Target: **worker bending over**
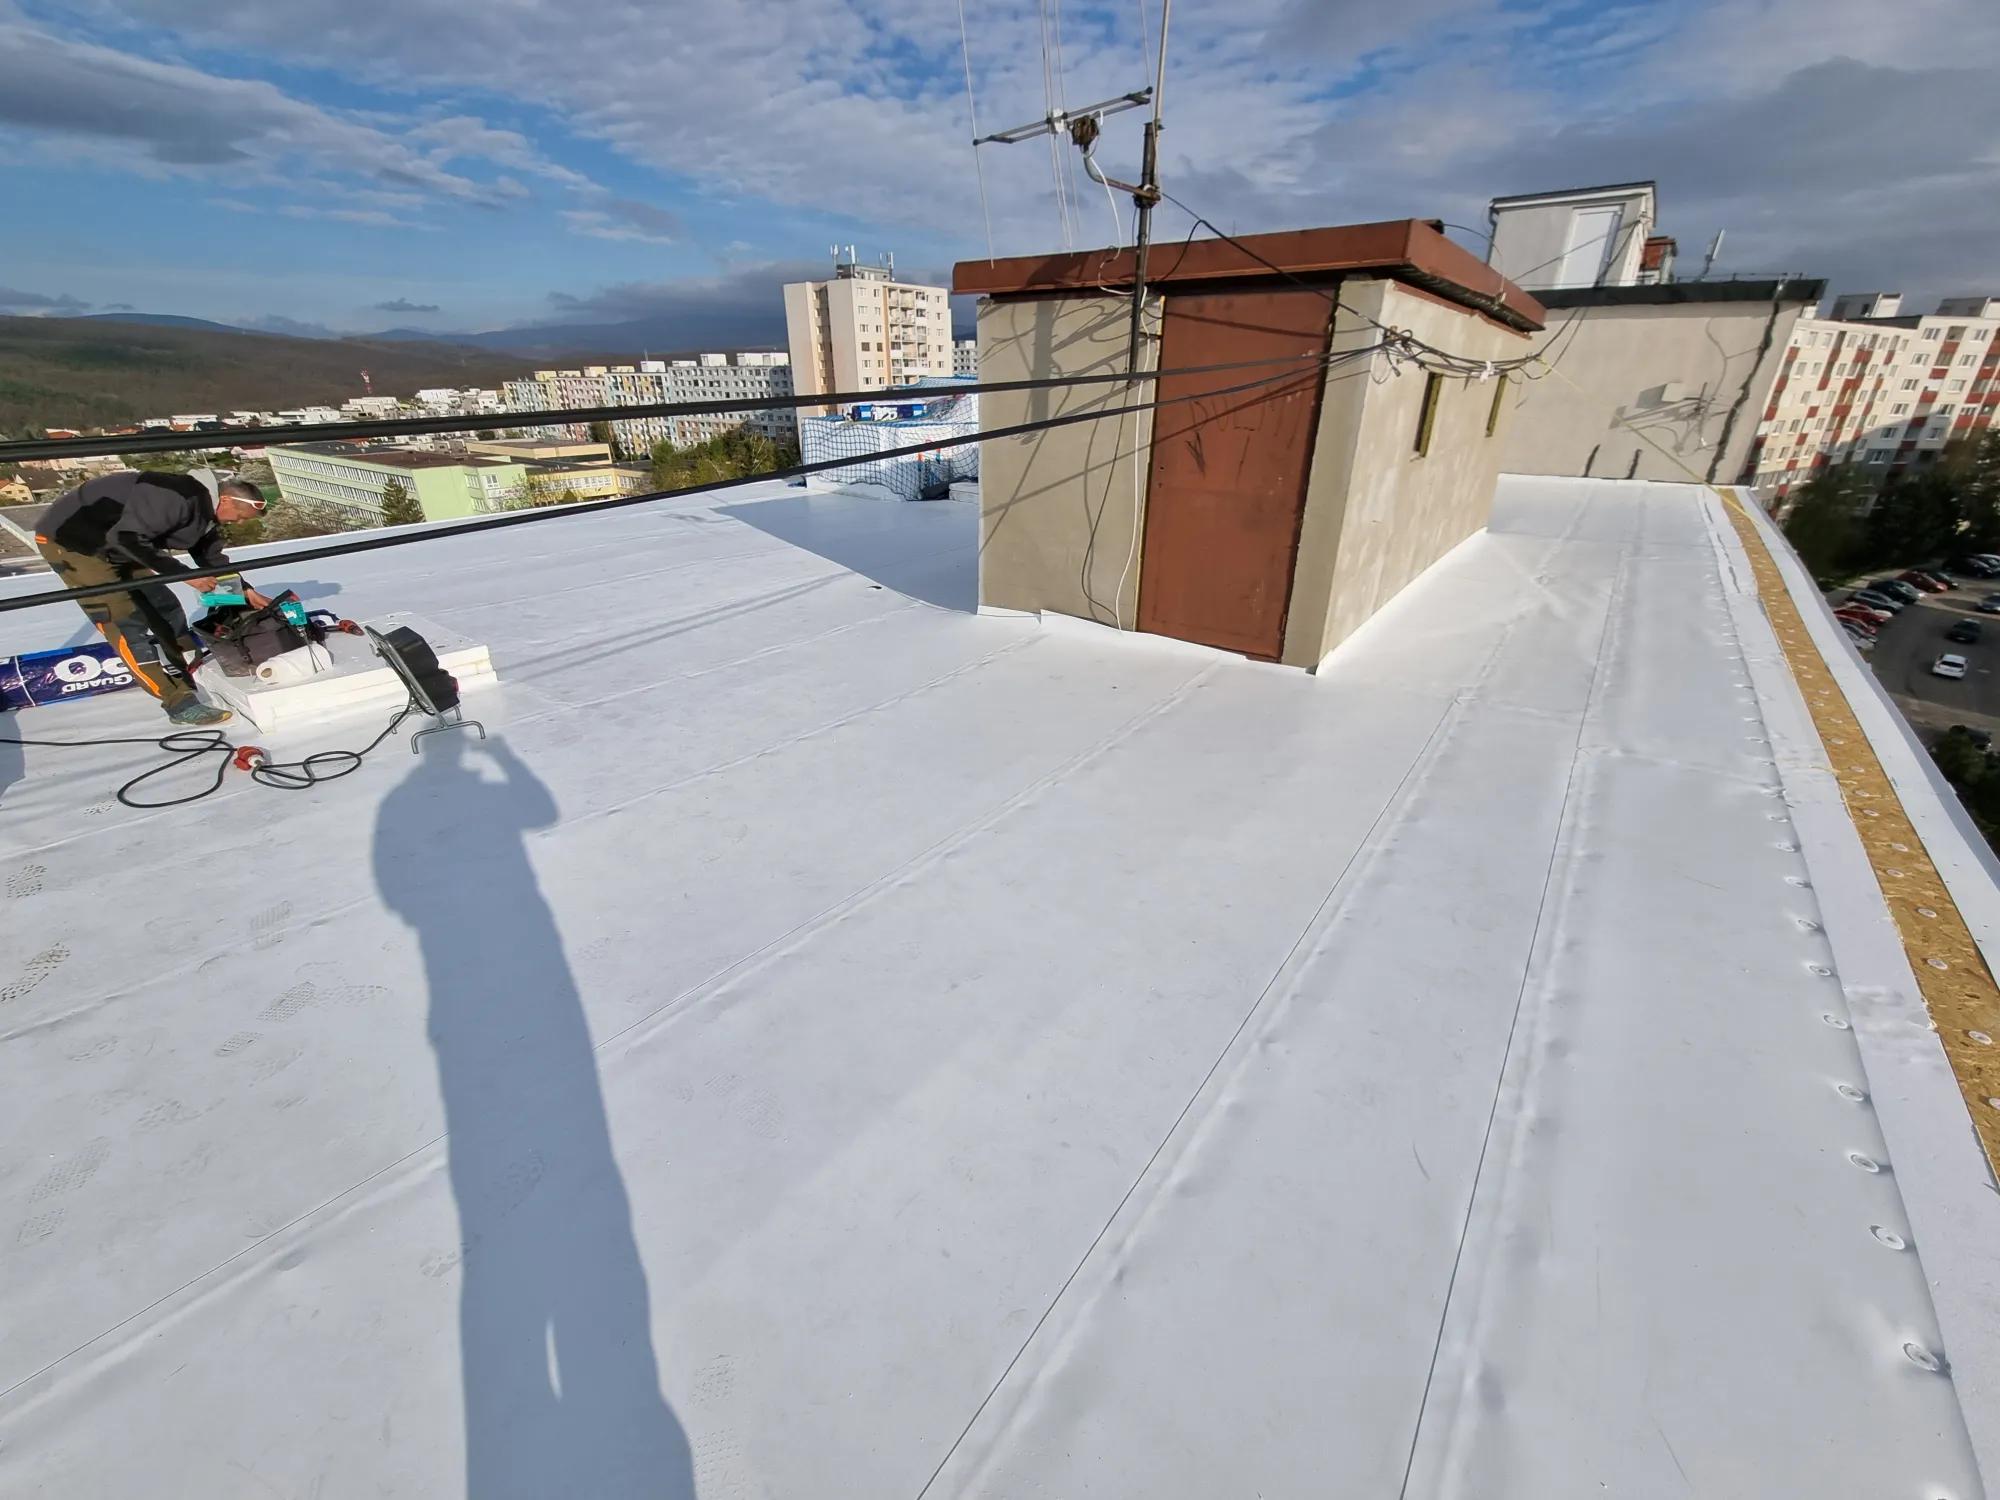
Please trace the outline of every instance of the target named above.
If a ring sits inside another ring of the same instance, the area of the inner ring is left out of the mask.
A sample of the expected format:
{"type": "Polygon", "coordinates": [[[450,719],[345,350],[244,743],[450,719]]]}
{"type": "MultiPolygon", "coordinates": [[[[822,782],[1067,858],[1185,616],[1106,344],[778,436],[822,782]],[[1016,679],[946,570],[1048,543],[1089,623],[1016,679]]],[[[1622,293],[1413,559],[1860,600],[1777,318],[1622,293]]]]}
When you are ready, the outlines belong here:
{"type": "MultiPolygon", "coordinates": [[[[266,502],[256,486],[238,479],[219,481],[211,470],[191,472],[125,471],[97,477],[57,498],[41,516],[35,540],[42,555],[65,585],[76,588],[138,580],[181,569],[169,553],[186,552],[197,566],[219,571],[233,566],[222,550],[220,523],[248,520],[263,512],[266,502]]],[[[200,702],[191,681],[188,659],[197,649],[181,606],[165,584],[148,583],[123,591],[78,600],[86,616],[176,725],[213,725],[229,719],[229,711],[200,702]]],[[[245,586],[244,600],[255,609],[270,604],[267,597],[245,586]]],[[[215,590],[213,577],[186,580],[200,593],[215,590]]]]}

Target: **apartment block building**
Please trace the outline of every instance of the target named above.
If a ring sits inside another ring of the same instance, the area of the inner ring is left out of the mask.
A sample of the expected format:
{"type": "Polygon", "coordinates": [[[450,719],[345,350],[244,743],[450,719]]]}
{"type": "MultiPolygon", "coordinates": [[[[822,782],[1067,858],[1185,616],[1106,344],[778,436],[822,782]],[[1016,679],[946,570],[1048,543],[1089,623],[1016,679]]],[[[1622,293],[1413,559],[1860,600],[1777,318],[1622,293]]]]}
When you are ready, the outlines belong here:
{"type": "MultiPolygon", "coordinates": [[[[840,391],[867,391],[902,384],[919,377],[956,374],[948,289],[896,281],[892,257],[881,266],[857,262],[850,246],[829,280],[786,284],[784,291],[790,357],[796,393],[803,395],[840,391]]],[[[801,408],[800,415],[825,414],[830,407],[801,408]]]]}
{"type": "MultiPolygon", "coordinates": [[[[1843,462],[1867,465],[1883,477],[1933,461],[1947,443],[1991,427],[2000,404],[2000,298],[1948,298],[1934,314],[1857,319],[1809,318],[1796,323],[1761,419],[1750,463],[1755,486],[1779,498],[1816,472],[1843,462]]],[[[1900,302],[1890,294],[1869,294],[1878,301],[1900,302]]]]}
{"type": "MultiPolygon", "coordinates": [[[[563,375],[581,375],[579,370],[566,372],[550,369],[534,371],[531,377],[504,381],[502,387],[502,399],[507,413],[531,413],[555,411],[563,406],[558,394],[557,381],[563,375]]],[[[520,429],[532,436],[549,440],[581,442],[588,438],[587,428],[582,424],[558,423],[520,429]]]]}
{"type": "Polygon", "coordinates": [[[368,445],[344,441],[271,446],[265,451],[280,495],[286,503],[353,526],[382,525],[383,493],[392,479],[401,483],[429,521],[457,518],[500,511],[522,498],[532,471],[522,464],[484,455],[418,451],[403,445],[368,445]]]}
{"type": "MultiPolygon", "coordinates": [[[[704,353],[690,358],[534,372],[532,379],[506,382],[504,398],[511,412],[549,411],[593,407],[789,397],[792,393],[792,370],[784,352],[749,351],[730,353],[704,353]]],[[[796,419],[788,407],[773,407],[672,417],[641,417],[611,422],[613,438],[626,455],[643,455],[663,440],[677,448],[694,445],[733,430],[745,429],[784,443],[796,439],[796,419]]],[[[545,441],[581,442],[588,436],[586,425],[557,424],[528,430],[545,441]]]]}
{"type": "Polygon", "coordinates": [[[978,362],[977,353],[977,339],[955,340],[953,344],[953,374],[976,378],[978,362]]]}
{"type": "MultiPolygon", "coordinates": [[[[762,397],[787,397],[793,394],[793,372],[788,353],[781,352],[745,352],[733,354],[709,353],[670,362],[667,367],[671,401],[753,400],[762,397]]],[[[775,441],[788,442],[796,440],[796,415],[789,407],[710,413],[674,418],[673,445],[685,448],[742,427],[775,441]]]]}
{"type": "MultiPolygon", "coordinates": [[[[605,385],[604,404],[623,405],[782,398],[792,395],[792,370],[784,352],[749,351],[732,353],[710,353],[668,361],[641,361],[635,366],[612,366],[605,385]]],[[[780,443],[796,440],[796,418],[788,406],[666,417],[648,417],[612,422],[613,436],[627,455],[644,454],[662,440],[681,449],[741,428],[780,443]]]]}
{"type": "Polygon", "coordinates": [[[476,415],[505,411],[501,392],[493,389],[469,388],[424,388],[415,393],[414,400],[427,414],[476,415]]]}

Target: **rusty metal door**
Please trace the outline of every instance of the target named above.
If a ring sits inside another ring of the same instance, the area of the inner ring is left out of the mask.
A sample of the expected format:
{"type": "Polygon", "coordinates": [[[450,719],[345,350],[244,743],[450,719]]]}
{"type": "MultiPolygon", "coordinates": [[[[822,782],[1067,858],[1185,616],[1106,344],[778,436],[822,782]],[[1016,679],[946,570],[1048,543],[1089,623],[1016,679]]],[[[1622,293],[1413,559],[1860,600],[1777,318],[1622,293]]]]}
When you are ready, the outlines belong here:
{"type": "Polygon", "coordinates": [[[1320,399],[1322,368],[1302,357],[1326,352],[1333,310],[1326,295],[1301,289],[1167,296],[1159,366],[1165,369],[1261,359],[1280,361],[1267,368],[1165,378],[1158,383],[1162,402],[1276,376],[1274,384],[1163,406],[1156,414],[1145,516],[1138,621],[1139,629],[1272,660],[1280,656],[1320,399]]]}

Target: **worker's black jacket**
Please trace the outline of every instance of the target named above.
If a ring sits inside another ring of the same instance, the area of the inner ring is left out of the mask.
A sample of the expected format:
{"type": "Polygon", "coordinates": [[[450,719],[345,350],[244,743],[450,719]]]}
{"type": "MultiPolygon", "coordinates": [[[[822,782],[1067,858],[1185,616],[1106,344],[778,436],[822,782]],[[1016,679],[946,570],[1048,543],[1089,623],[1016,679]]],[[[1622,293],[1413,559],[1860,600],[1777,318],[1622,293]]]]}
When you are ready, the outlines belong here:
{"type": "Polygon", "coordinates": [[[56,499],[43,514],[36,531],[66,550],[139,565],[154,571],[177,571],[181,565],[166,554],[184,551],[202,568],[221,569],[232,566],[224,552],[213,500],[201,482],[185,474],[151,471],[122,471],[93,479],[56,499]]]}

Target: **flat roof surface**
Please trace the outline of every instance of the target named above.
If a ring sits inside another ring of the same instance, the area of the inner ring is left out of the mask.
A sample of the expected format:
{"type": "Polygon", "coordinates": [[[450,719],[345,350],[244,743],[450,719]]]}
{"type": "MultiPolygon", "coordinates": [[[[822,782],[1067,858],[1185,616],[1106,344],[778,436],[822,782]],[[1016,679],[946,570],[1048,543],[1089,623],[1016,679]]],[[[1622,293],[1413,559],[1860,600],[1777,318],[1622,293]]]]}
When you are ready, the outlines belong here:
{"type": "Polygon", "coordinates": [[[448,467],[464,467],[477,468],[503,466],[513,460],[489,454],[448,451],[430,451],[396,448],[372,449],[336,440],[332,441],[272,445],[267,451],[297,453],[341,459],[380,467],[412,470],[448,467]]]}
{"type": "MultiPolygon", "coordinates": [[[[1191,239],[1153,255],[1147,266],[1148,286],[1187,288],[1222,282],[1326,281],[1343,275],[1388,276],[1421,287],[1520,332],[1544,327],[1544,304],[1446,236],[1439,221],[1408,219],[1237,236],[1191,239]]],[[[1113,248],[959,262],[954,266],[952,292],[1000,297],[1106,290],[1131,281],[1137,268],[1135,251],[1113,248]]]]}
{"type": "Polygon", "coordinates": [[[1627,182],[1603,184],[1495,197],[1490,202],[1495,205],[1520,205],[1590,196],[1656,190],[1658,184],[1653,179],[1627,182]]]}
{"type": "MultiPolygon", "coordinates": [[[[1689,485],[1506,479],[1494,518],[1347,642],[1319,676],[1061,620],[971,614],[978,509],[761,487],[250,574],[353,617],[408,609],[490,645],[502,683],[467,703],[491,734],[389,742],[353,776],[298,796],[240,778],[193,807],[141,815],[111,800],[133,747],[0,759],[0,1139],[0,1492],[11,1496],[871,1495],[1977,1496],[1994,1421],[1996,1198],[1863,857],[1715,495],[1689,485]]],[[[157,730],[152,706],[130,692],[23,715],[21,730],[64,737],[157,730]]],[[[0,616],[0,651],[61,643],[83,622],[69,606],[0,616]]]]}
{"type": "Polygon", "coordinates": [[[508,455],[560,451],[586,450],[609,453],[611,444],[591,441],[491,439],[475,441],[466,445],[469,450],[476,453],[489,453],[499,449],[508,455]]]}
{"type": "Polygon", "coordinates": [[[1805,278],[1773,279],[1682,281],[1614,286],[1599,286],[1539,289],[1535,294],[1550,312],[1581,307],[1696,304],[1747,301],[1816,304],[1825,295],[1825,281],[1805,278]]]}

